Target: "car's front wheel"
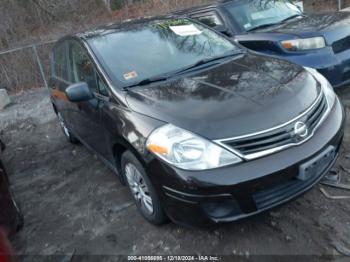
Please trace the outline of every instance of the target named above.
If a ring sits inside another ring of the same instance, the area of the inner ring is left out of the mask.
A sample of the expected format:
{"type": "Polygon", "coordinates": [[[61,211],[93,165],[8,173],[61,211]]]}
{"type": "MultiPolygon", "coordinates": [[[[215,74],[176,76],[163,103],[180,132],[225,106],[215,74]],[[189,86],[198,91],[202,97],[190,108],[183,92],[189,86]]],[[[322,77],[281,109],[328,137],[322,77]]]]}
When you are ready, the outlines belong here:
{"type": "Polygon", "coordinates": [[[147,175],[145,170],[140,162],[129,150],[122,155],[121,165],[123,174],[126,180],[130,190],[135,200],[137,208],[144,218],[151,223],[156,225],[160,225],[166,223],[168,219],[162,208],[158,195],[155,190],[150,180],[147,175]]]}
{"type": "Polygon", "coordinates": [[[59,123],[64,134],[68,141],[73,144],[79,144],[79,140],[73,135],[67,126],[61,114],[61,113],[58,112],[57,114],[59,122],[59,123]]]}

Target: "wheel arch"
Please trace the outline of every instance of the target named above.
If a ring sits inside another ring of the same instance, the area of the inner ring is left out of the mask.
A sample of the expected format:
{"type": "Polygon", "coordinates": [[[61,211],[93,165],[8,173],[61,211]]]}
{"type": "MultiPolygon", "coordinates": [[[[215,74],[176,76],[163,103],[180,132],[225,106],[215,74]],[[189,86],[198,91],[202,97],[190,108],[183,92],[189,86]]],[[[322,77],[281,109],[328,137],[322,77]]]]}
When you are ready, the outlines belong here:
{"type": "Polygon", "coordinates": [[[112,150],[115,161],[115,164],[120,177],[120,179],[123,185],[126,185],[125,177],[123,175],[121,167],[121,162],[122,156],[126,151],[130,151],[140,162],[146,170],[146,164],[140,152],[138,152],[133,145],[123,138],[119,138],[114,144],[112,150]]]}
{"type": "Polygon", "coordinates": [[[58,112],[56,105],[55,106],[54,102],[52,102],[52,106],[54,111],[57,116],[58,112]]]}

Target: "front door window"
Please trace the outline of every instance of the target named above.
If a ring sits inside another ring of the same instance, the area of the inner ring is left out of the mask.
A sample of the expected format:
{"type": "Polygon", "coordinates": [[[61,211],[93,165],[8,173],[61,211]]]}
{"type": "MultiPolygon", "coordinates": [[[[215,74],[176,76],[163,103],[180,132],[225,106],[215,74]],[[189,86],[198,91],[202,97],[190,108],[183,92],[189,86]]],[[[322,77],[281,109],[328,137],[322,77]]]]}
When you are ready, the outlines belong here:
{"type": "Polygon", "coordinates": [[[94,66],[88,55],[86,51],[80,44],[75,42],[70,42],[70,58],[71,74],[71,78],[73,83],[86,82],[90,88],[91,92],[96,93],[98,92],[96,73],[94,66]]]}

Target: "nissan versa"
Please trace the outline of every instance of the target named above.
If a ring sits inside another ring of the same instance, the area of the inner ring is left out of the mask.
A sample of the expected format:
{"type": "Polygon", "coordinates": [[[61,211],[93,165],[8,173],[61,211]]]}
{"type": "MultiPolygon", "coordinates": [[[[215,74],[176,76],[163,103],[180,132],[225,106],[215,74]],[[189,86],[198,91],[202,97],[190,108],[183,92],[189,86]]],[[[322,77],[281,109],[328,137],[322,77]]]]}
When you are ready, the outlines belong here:
{"type": "Polygon", "coordinates": [[[316,69],[330,81],[333,87],[345,86],[350,83],[350,12],[332,12],[317,14],[305,14],[296,6],[285,0],[218,0],[216,3],[179,12],[176,15],[185,15],[202,22],[231,37],[247,48],[269,55],[281,58],[303,66],[307,66],[316,69]]]}
{"type": "Polygon", "coordinates": [[[310,189],[328,172],[336,160],[343,135],[344,114],[343,109],[329,82],[315,70],[295,65],[285,61],[254,54],[240,48],[213,30],[191,20],[167,17],[140,20],[118,25],[108,25],[93,31],[65,37],[54,46],[52,58],[51,101],[65,135],[73,144],[79,141],[101,157],[129,187],[140,213],[151,223],[161,224],[169,219],[181,224],[202,226],[235,220],[253,215],[286,202],[310,189]]]}

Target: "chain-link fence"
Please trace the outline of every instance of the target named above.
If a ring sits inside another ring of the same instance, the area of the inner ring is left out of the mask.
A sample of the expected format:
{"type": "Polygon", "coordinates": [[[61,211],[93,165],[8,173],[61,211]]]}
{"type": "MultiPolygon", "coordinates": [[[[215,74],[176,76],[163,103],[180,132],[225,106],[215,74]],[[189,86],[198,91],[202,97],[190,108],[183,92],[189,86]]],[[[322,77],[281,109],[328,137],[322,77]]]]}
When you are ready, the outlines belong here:
{"type": "Polygon", "coordinates": [[[25,90],[41,87],[47,87],[47,83],[49,75],[49,64],[50,51],[53,45],[54,41],[50,41],[42,43],[26,46],[0,52],[0,88],[4,88],[10,93],[18,93],[25,90]]]}

